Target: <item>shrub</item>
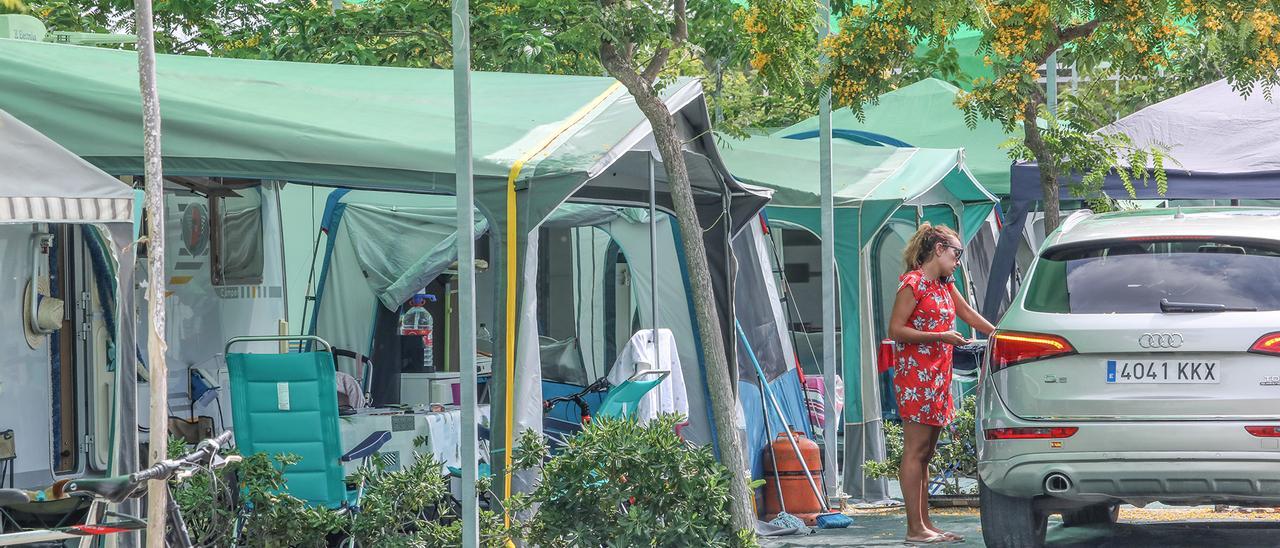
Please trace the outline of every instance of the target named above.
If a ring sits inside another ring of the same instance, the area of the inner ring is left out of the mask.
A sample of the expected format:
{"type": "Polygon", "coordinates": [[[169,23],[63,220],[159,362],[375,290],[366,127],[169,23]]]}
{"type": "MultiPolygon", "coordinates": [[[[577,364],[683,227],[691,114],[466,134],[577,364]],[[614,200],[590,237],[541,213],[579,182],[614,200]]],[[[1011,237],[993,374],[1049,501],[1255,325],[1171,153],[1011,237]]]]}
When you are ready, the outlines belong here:
{"type": "MultiPolygon", "coordinates": [[[[529,500],[539,508],[526,527],[529,543],[547,548],[564,546],[741,546],[754,544],[752,533],[733,531],[729,510],[729,472],[719,464],[708,448],[694,448],[675,435],[675,425],[683,419],[668,414],[642,425],[633,420],[595,419],[565,447],[544,466],[542,481],[529,500]]],[[[527,436],[521,438],[521,454],[536,453],[540,440],[527,436]]],[[[522,464],[537,466],[537,459],[525,459],[522,464]]]]}
{"type": "MultiPolygon", "coordinates": [[[[937,453],[930,464],[930,479],[948,473],[943,485],[943,493],[949,495],[974,494],[977,487],[962,488],[960,480],[964,478],[977,478],[975,396],[968,396],[963,399],[952,424],[947,427],[950,437],[950,443],[940,444],[937,453]]],[[[900,424],[893,422],[885,422],[885,431],[887,458],[883,461],[868,461],[865,465],[865,472],[868,477],[898,477],[903,451],[903,432],[900,424]]]]}

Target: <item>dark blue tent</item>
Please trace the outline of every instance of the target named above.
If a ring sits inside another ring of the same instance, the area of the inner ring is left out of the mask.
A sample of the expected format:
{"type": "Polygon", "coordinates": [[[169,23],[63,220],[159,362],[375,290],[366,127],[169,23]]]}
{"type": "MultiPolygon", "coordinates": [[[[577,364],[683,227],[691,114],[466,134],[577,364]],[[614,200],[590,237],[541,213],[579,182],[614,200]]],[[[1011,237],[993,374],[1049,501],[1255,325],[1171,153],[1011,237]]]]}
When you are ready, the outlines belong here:
{"type": "MultiPolygon", "coordinates": [[[[1280,103],[1266,100],[1260,85],[1251,88],[1247,98],[1234,90],[1226,80],[1221,80],[1148,107],[1099,130],[1100,134],[1127,134],[1134,147],[1148,149],[1156,147],[1166,151],[1165,171],[1168,177],[1168,191],[1162,197],[1154,184],[1135,183],[1138,199],[1218,199],[1269,200],[1280,199],[1280,119],[1280,103]]],[[[1015,261],[1016,245],[1034,203],[1042,199],[1039,166],[1033,162],[1020,162],[1012,166],[1010,196],[1013,203],[996,250],[983,308],[989,315],[996,316],[1015,261]]],[[[1102,190],[1107,196],[1118,199],[1134,199],[1114,172],[1106,178],[1102,190]]],[[[1061,198],[1071,199],[1070,184],[1061,184],[1061,198]]],[[[1079,174],[1074,174],[1071,182],[1079,181],[1079,174]]]]}

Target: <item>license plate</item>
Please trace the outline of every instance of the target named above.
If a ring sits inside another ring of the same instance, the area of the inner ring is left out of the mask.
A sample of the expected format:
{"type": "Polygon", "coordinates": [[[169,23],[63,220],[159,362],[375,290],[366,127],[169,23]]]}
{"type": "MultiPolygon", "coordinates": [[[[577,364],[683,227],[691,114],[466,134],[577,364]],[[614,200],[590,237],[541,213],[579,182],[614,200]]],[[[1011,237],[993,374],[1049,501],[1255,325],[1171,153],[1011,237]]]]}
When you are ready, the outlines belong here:
{"type": "Polygon", "coordinates": [[[1106,382],[1120,384],[1213,384],[1220,383],[1221,371],[1217,361],[1173,360],[1108,360],[1106,382]]]}

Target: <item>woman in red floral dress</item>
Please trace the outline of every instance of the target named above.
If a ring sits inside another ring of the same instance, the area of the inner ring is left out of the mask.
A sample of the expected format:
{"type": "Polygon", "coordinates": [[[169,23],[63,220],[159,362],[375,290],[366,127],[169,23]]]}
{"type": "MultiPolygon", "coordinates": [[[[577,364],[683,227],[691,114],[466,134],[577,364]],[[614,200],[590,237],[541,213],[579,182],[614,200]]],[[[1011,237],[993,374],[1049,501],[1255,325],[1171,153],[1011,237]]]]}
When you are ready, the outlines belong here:
{"type": "Polygon", "coordinates": [[[908,243],[904,257],[907,272],[902,276],[890,321],[889,337],[898,343],[894,379],[895,393],[904,433],[904,450],[899,476],[907,511],[907,542],[912,545],[964,541],[960,535],[943,531],[934,526],[928,515],[928,464],[933,456],[941,429],[954,419],[954,407],[951,394],[953,347],[969,343],[965,336],[953,329],[957,317],[984,333],[990,333],[995,328],[972,308],[951,281],[963,253],[959,238],[951,228],[924,223],[908,243]]]}

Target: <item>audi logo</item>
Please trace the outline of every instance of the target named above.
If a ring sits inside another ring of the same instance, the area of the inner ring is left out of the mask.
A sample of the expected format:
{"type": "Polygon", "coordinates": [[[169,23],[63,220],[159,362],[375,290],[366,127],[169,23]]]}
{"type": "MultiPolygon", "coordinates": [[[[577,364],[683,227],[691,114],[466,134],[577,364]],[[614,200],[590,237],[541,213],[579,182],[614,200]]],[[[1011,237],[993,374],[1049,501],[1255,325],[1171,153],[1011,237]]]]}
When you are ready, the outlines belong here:
{"type": "Polygon", "coordinates": [[[1179,348],[1184,344],[1184,339],[1182,335],[1177,333],[1147,333],[1142,335],[1138,339],[1138,345],[1143,348],[1152,349],[1172,349],[1179,348]]]}

